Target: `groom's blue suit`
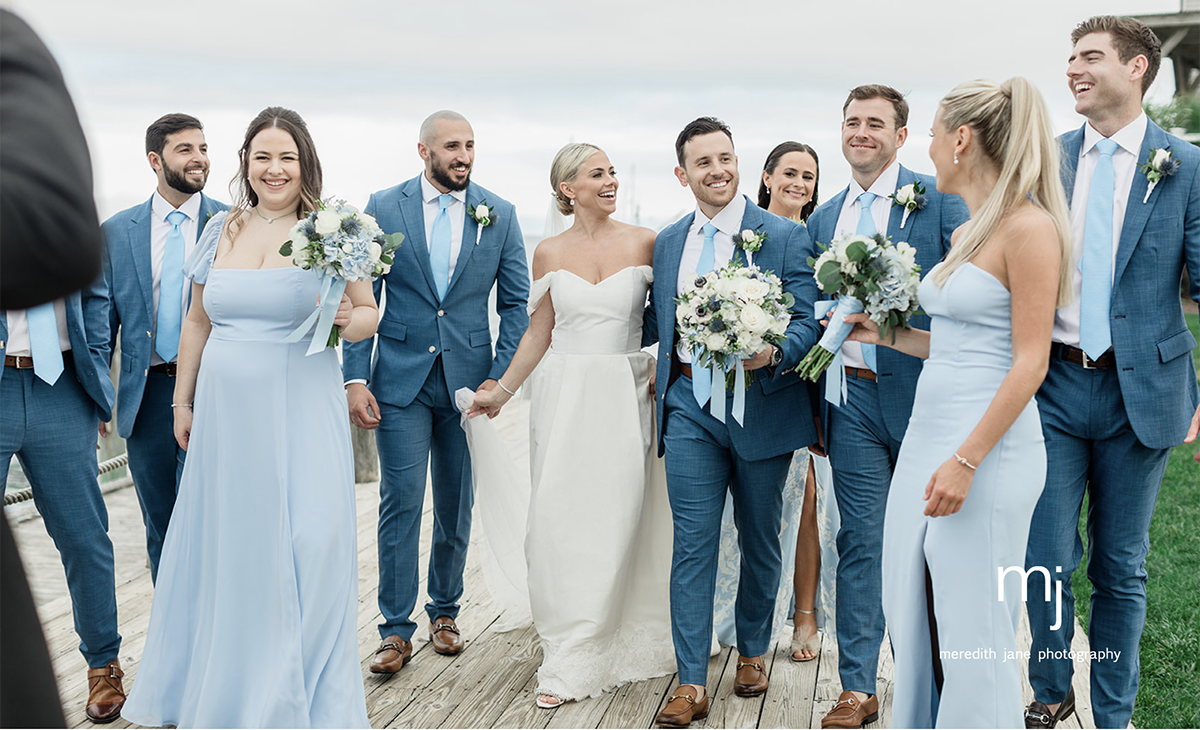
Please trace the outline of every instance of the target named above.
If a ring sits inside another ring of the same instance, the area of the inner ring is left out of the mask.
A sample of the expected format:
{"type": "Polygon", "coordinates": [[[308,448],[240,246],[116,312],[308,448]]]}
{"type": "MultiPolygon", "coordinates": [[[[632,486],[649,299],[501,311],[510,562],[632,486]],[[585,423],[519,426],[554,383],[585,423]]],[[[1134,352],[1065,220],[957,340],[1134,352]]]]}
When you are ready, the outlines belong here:
{"type": "MultiPolygon", "coordinates": [[[[1077,529],[1084,492],[1089,495],[1088,525],[1089,543],[1088,575],[1093,585],[1088,637],[1092,653],[1120,652],[1119,659],[1091,660],[1091,702],[1097,727],[1126,727],[1132,714],[1139,678],[1139,644],[1146,613],[1148,530],[1171,447],[1182,442],[1200,398],[1191,351],[1197,344],[1184,322],[1179,293],[1182,269],[1187,266],[1191,299],[1200,301],[1200,150],[1149,122],[1141,146],[1116,253],[1109,316],[1115,368],[1089,369],[1052,355],[1048,374],[1037,396],[1046,442],[1048,465],[1046,484],[1031,525],[1026,569],[1044,565],[1063,586],[1061,617],[1053,597],[1046,603],[1043,578],[1031,575],[1027,604],[1033,640],[1029,672],[1036,700],[1049,704],[1063,701],[1071,685],[1072,659],[1038,659],[1040,651],[1069,651],[1073,634],[1074,597],[1071,592],[1071,575],[1084,553],[1077,529]],[[1161,180],[1146,199],[1148,180],[1139,167],[1147,162],[1149,148],[1169,149],[1181,165],[1174,175],[1161,180]],[[1061,618],[1061,628],[1049,630],[1061,618]]],[[[1083,127],[1061,137],[1064,187],[1071,200],[1084,136],[1083,127]]]]}
{"type": "MultiPolygon", "coordinates": [[[[847,402],[840,407],[832,406],[824,399],[823,379],[817,395],[826,448],[834,476],[834,490],[842,521],[837,537],[839,560],[836,578],[837,628],[842,689],[875,694],[878,657],[885,627],[882,605],[881,560],[884,516],[891,477],[911,413],[922,360],[879,345],[876,349],[876,381],[846,375],[847,402]]],[[[902,230],[903,207],[891,206],[886,233],[896,242],[905,241],[916,249],[916,261],[924,275],[949,252],[951,233],[969,217],[961,197],[937,193],[934,177],[915,173],[900,165],[896,189],[917,182],[926,189],[926,208],[911,212],[902,230]]],[[[840,235],[836,228],[848,192],[846,188],[817,209],[806,222],[813,241],[827,245],[840,235]]],[[[911,320],[914,327],[928,329],[930,320],[922,313],[911,320]]]]}
{"type": "MultiPolygon", "coordinates": [[[[119,331],[121,356],[116,405],[117,432],[126,440],[130,470],[143,515],[152,576],[155,580],[162,547],[175,501],[186,453],[174,439],[172,401],[175,381],[174,376],[165,372],[151,372],[150,365],[155,339],[154,280],[152,256],[152,197],[145,202],[115,214],[101,226],[105,244],[103,271],[110,297],[109,356],[115,353],[119,331]]],[[[201,194],[196,236],[198,240],[208,219],[229,206],[201,194]]]]}
{"type": "Polygon", "coordinates": [[[465,215],[460,253],[443,300],[439,300],[430,263],[423,206],[420,176],[372,195],[365,209],[387,233],[402,232],[405,237],[390,273],[374,281],[376,301],[386,286],[386,303],[376,337],[343,346],[345,380],[368,380],[380,407],[377,441],[382,469],[379,532],[379,603],[383,618],[379,633],[410,639],[417,625],[410,619],[419,591],[418,541],[427,470],[432,450],[434,533],[430,558],[428,618],[457,617],[473,504],[469,457],[452,394],[461,387],[476,389],[485,379],[498,379],[505,372],[528,325],[529,274],[524,244],[513,205],[472,182],[466,190],[466,207],[489,203],[492,223],[481,230],[471,215],[465,215]],[[496,288],[496,308],[501,320],[493,355],[487,300],[494,284],[496,288]]]}
{"type": "MultiPolygon", "coordinates": [[[[768,238],[752,259],[764,271],[774,271],[797,302],[782,348],[782,362],[776,370],[760,369],[746,393],[744,426],[739,426],[731,415],[732,398],[728,398],[725,424],[696,403],[690,378],[683,375],[676,357],[675,301],[681,256],[695,216],[694,212],[659,233],[654,250],[654,279],[643,332],[645,344],[658,343],[657,410],[660,454],[665,453],[668,490],[675,528],[670,594],[673,635],[680,683],[705,685],[713,626],[713,598],[717,574],[718,537],[727,488],[732,494],[743,567],[735,612],[739,652],[748,658],[765,654],[769,644],[774,603],[782,562],[778,533],[784,480],[794,451],[816,441],[807,390],[798,376],[790,371],[817,341],[820,331],[812,312],[818,288],[805,261],[811,247],[805,228],[766,212],[748,201],[738,230],[762,228],[768,238]]],[[[734,258],[745,263],[744,253],[735,249],[734,258]]]]}

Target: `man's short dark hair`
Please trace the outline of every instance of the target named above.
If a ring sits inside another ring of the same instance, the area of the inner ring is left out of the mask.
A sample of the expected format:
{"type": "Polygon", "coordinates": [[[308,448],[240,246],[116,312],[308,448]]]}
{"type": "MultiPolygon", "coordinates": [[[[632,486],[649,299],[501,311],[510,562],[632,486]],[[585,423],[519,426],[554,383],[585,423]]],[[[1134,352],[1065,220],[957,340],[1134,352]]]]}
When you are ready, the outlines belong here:
{"type": "Polygon", "coordinates": [[[868,84],[859,86],[851,90],[843,106],[843,119],[850,103],[855,100],[863,101],[880,98],[893,104],[895,121],[897,130],[907,126],[909,108],[903,94],[890,86],[878,84],[868,84]]]}
{"type": "Polygon", "coordinates": [[[203,131],[203,124],[197,119],[189,115],[180,113],[172,113],[160,117],[147,128],[145,140],[145,150],[147,154],[154,152],[161,156],[165,146],[167,136],[188,129],[195,129],[203,131]]]}
{"type": "Polygon", "coordinates": [[[1120,63],[1125,64],[1138,55],[1146,56],[1148,64],[1147,69],[1142,79],[1142,91],[1143,97],[1155,79],[1161,64],[1161,42],[1153,31],[1141,21],[1128,17],[1106,16],[1095,16],[1079,24],[1071,33],[1071,41],[1074,46],[1084,36],[1094,33],[1106,33],[1110,35],[1112,46],[1117,52],[1120,63]]]}
{"type": "Polygon", "coordinates": [[[680,167],[685,167],[684,147],[687,142],[698,136],[722,131],[729,139],[732,145],[733,140],[730,128],[723,122],[715,117],[705,116],[692,121],[679,133],[675,145],[678,163],[680,167]]]}

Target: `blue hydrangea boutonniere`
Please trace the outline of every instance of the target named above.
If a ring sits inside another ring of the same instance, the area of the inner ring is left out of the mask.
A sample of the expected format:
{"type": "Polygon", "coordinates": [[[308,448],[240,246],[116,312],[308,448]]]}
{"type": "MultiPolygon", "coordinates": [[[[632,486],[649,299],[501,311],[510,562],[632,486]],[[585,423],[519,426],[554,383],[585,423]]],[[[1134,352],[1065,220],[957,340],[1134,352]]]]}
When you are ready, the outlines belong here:
{"type": "Polygon", "coordinates": [[[479,244],[483,228],[492,224],[492,208],[488,206],[486,199],[476,206],[468,206],[468,213],[478,225],[477,232],[476,245],[479,244]]]}
{"type": "Polygon", "coordinates": [[[1150,147],[1149,154],[1149,162],[1139,167],[1145,175],[1149,183],[1143,202],[1146,203],[1151,193],[1160,180],[1173,175],[1178,171],[1180,163],[1172,154],[1171,148],[1158,149],[1150,147]]]}
{"type": "Polygon", "coordinates": [[[900,188],[893,194],[887,197],[893,201],[893,205],[898,205],[904,208],[900,226],[902,230],[911,212],[922,210],[927,205],[926,189],[917,182],[913,182],[900,188]]]}

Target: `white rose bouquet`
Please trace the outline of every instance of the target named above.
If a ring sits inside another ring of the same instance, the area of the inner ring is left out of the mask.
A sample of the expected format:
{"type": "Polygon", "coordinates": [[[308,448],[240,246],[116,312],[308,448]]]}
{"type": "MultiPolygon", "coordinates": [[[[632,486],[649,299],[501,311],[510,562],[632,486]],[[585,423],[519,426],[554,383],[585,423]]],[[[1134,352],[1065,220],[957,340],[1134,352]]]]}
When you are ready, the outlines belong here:
{"type": "Polygon", "coordinates": [[[854,327],[843,319],[850,314],[866,311],[872,321],[878,324],[881,337],[893,336],[896,328],[909,328],[909,318],[919,309],[917,295],[920,282],[920,267],[915,264],[915,249],[905,242],[893,243],[885,236],[847,235],[826,247],[818,258],[809,258],[819,289],[838,297],[836,315],[820,340],[802,360],[796,370],[802,377],[815,381],[828,367],[854,327]]]}
{"type": "Polygon", "coordinates": [[[392,254],[399,248],[404,237],[402,233],[384,234],[373,217],[363,213],[343,200],[328,198],[318,202],[316,209],[297,222],[289,232],[289,239],[280,248],[280,255],[290,256],[299,268],[315,271],[321,278],[321,295],[316,311],[286,339],[290,342],[298,341],[316,321],[317,327],[308,354],[338,345],[340,331],[331,324],[348,282],[367,281],[389,272],[394,260],[392,254]]]}
{"type": "Polygon", "coordinates": [[[742,424],[747,376],[742,365],[743,359],[751,357],[769,345],[783,343],[794,303],[793,295],[783,291],[781,280],[771,272],[762,272],[754,264],[746,267],[732,260],[726,267],[696,277],[676,300],[676,323],[683,347],[693,352],[693,366],[711,369],[713,380],[711,413],[720,420],[724,419],[724,393],[733,390],[735,419],[742,424]]]}

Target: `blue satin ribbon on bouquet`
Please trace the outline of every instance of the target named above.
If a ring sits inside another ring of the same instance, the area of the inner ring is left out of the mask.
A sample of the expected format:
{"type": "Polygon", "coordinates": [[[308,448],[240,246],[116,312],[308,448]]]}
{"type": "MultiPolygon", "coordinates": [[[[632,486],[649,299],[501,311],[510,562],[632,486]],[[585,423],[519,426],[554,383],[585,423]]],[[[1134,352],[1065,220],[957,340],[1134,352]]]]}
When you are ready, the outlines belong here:
{"type": "Polygon", "coordinates": [[[299,342],[316,321],[316,326],[306,356],[322,351],[326,348],[333,325],[334,319],[347,283],[344,279],[324,273],[321,277],[321,291],[317,308],[289,335],[283,341],[289,343],[299,342]]]}
{"type": "MultiPolygon", "coordinates": [[[[845,329],[848,333],[852,326],[843,322],[846,316],[864,311],[863,304],[854,297],[843,296],[836,300],[821,300],[816,302],[814,307],[817,320],[825,319],[834,307],[838,307],[835,320],[830,322],[827,332],[830,336],[837,335],[839,329],[845,329]]],[[[837,406],[844,405],[848,399],[848,390],[840,345],[825,373],[826,378],[824,398],[830,403],[837,406]]]]}
{"type": "MultiPolygon", "coordinates": [[[[710,414],[722,423],[726,422],[725,416],[726,404],[726,376],[727,372],[723,366],[714,362],[710,368],[711,378],[710,414]]],[[[745,402],[746,397],[745,374],[743,361],[740,357],[736,362],[732,400],[732,414],[734,419],[740,426],[744,426],[745,402]]]]}

